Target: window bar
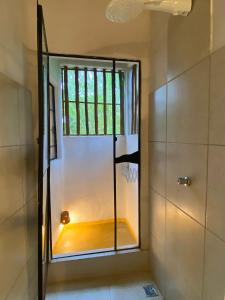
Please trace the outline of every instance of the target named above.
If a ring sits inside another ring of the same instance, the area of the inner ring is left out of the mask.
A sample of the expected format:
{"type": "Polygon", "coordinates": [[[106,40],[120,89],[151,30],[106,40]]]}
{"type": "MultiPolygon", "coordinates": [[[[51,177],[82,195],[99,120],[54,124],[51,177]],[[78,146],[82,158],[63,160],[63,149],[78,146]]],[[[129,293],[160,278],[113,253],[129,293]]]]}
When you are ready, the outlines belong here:
{"type": "Polygon", "coordinates": [[[106,71],[107,70],[103,69],[103,99],[104,103],[103,101],[104,105],[104,134],[107,135],[107,101],[106,96],[107,98],[106,89],[106,71]]]}
{"type": "Polygon", "coordinates": [[[65,65],[64,70],[64,95],[65,107],[66,129],[66,135],[70,135],[70,123],[69,106],[69,102],[68,85],[68,69],[65,65]]]}
{"type": "Polygon", "coordinates": [[[88,91],[87,76],[87,68],[84,69],[84,70],[85,90],[85,113],[86,129],[86,134],[89,135],[89,123],[88,108],[88,91]]]}
{"type": "Polygon", "coordinates": [[[65,104],[64,99],[64,72],[62,68],[61,70],[61,83],[62,81],[61,88],[62,104],[63,120],[63,133],[65,136],[65,129],[66,131],[65,126],[65,121],[66,123],[65,119],[65,115],[64,102],[65,104]]]}
{"type": "Polygon", "coordinates": [[[131,114],[132,112],[131,119],[131,134],[135,133],[134,132],[134,69],[132,68],[132,89],[131,93],[132,91],[131,102],[131,114]]]}
{"type": "Polygon", "coordinates": [[[137,84],[138,76],[138,69],[136,64],[135,66],[135,134],[137,134],[139,129],[139,121],[138,123],[139,115],[139,103],[138,86],[138,82],[137,84]]]}
{"type": "Polygon", "coordinates": [[[134,65],[132,69],[132,128],[131,133],[134,134],[136,133],[136,120],[137,122],[136,117],[136,65],[134,65]]]}
{"type": "Polygon", "coordinates": [[[119,75],[120,91],[120,134],[123,135],[124,135],[124,72],[120,71],[119,70],[119,75]]]}
{"type": "Polygon", "coordinates": [[[98,69],[94,68],[94,92],[95,108],[95,132],[97,136],[98,134],[98,87],[97,74],[97,70],[98,69]]]}
{"type": "Polygon", "coordinates": [[[75,83],[76,95],[75,99],[76,109],[77,125],[77,135],[80,135],[80,111],[79,94],[79,70],[77,66],[75,69],[75,83]]]}

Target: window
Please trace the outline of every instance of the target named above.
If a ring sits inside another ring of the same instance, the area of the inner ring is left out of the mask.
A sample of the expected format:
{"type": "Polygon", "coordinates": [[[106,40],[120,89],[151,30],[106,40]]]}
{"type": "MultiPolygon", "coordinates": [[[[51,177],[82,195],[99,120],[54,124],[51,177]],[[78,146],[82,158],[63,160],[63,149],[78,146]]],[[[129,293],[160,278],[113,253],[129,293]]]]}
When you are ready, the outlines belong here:
{"type": "MultiPolygon", "coordinates": [[[[112,69],[94,68],[83,68],[79,67],[71,68],[65,66],[62,70],[63,114],[64,135],[68,136],[73,135],[113,135],[113,114],[112,91],[112,69]]],[[[116,135],[124,135],[124,93],[125,89],[124,85],[125,79],[125,74],[123,70],[120,70],[116,72],[115,92],[116,100],[115,106],[116,114],[116,135]]]]}
{"type": "Polygon", "coordinates": [[[56,120],[55,101],[55,90],[54,86],[50,83],[49,85],[50,103],[50,160],[53,160],[57,158],[57,139],[56,124],[56,120]]]}

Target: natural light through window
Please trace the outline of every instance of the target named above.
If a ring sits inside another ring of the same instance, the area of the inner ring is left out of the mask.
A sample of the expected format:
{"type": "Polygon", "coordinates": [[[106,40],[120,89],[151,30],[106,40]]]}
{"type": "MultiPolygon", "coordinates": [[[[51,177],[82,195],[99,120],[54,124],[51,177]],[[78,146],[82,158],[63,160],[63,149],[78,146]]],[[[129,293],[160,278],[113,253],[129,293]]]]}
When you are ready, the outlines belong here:
{"type": "MultiPolygon", "coordinates": [[[[113,73],[112,69],[92,68],[87,67],[85,68],[77,67],[73,68],[63,67],[62,72],[63,108],[64,135],[113,135],[113,108],[112,85],[113,73]]],[[[116,97],[115,102],[116,117],[115,121],[116,125],[116,134],[120,135],[124,134],[124,78],[125,74],[122,70],[118,70],[115,75],[115,95],[116,97]]]]}

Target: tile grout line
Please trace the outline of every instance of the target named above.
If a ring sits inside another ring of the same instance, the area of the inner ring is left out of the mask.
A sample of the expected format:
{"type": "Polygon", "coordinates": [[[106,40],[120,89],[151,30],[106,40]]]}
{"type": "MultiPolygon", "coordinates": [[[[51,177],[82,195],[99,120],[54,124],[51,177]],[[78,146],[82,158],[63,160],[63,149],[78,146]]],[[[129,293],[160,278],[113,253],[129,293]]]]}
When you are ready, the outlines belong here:
{"type": "Polygon", "coordinates": [[[210,142],[206,143],[195,143],[185,142],[169,141],[161,141],[155,140],[151,140],[150,139],[149,144],[159,143],[157,144],[166,144],[164,143],[171,144],[185,145],[202,146],[210,146],[221,147],[225,147],[225,144],[209,143],[210,142]]]}
{"type": "Polygon", "coordinates": [[[207,218],[208,198],[208,183],[209,163],[209,152],[210,132],[210,115],[211,95],[211,54],[209,57],[209,64],[208,68],[209,72],[208,85],[209,83],[208,90],[208,117],[207,136],[208,143],[207,148],[206,167],[206,179],[205,177],[206,182],[205,207],[205,214],[204,218],[205,220],[204,235],[203,254],[203,259],[202,257],[203,263],[202,283],[202,289],[201,296],[202,300],[203,300],[204,294],[205,285],[206,259],[206,244],[207,224],[207,218]]]}
{"type": "MultiPolygon", "coordinates": [[[[167,253],[166,249],[167,239],[167,168],[168,164],[167,159],[168,155],[168,84],[167,82],[166,89],[166,143],[165,148],[166,146],[165,153],[166,151],[165,156],[165,213],[164,220],[165,224],[164,229],[164,237],[163,245],[164,265],[166,270],[167,253]]],[[[166,285],[167,287],[166,278],[166,272],[163,272],[163,285],[164,291],[163,289],[164,294],[163,297],[166,298],[166,285]]]]}
{"type": "Polygon", "coordinates": [[[213,231],[211,229],[207,228],[206,227],[206,232],[210,233],[211,234],[221,242],[225,244],[225,240],[223,239],[213,231]]]}
{"type": "Polygon", "coordinates": [[[18,213],[22,210],[26,208],[29,203],[34,201],[34,203],[36,198],[35,196],[33,197],[29,200],[26,203],[25,201],[21,207],[20,207],[9,216],[3,220],[0,224],[1,226],[8,222],[18,213]]]}
{"type": "Polygon", "coordinates": [[[10,295],[11,292],[16,285],[16,283],[26,268],[27,264],[25,262],[25,265],[23,265],[19,272],[18,273],[18,274],[15,279],[8,291],[6,297],[5,296],[4,300],[7,300],[10,295]]]}

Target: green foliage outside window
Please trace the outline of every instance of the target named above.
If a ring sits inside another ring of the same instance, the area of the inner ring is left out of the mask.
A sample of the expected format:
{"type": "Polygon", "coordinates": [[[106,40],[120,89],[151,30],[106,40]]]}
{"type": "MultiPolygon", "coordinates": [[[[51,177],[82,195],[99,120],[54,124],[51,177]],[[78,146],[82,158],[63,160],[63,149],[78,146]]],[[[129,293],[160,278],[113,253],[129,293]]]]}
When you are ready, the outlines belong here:
{"type": "MultiPolygon", "coordinates": [[[[68,92],[69,114],[69,121],[70,135],[77,135],[77,121],[76,88],[75,71],[68,69],[67,73],[68,81],[68,92]]],[[[88,119],[89,135],[96,135],[95,128],[95,89],[94,70],[87,70],[87,92],[88,114],[88,119]]],[[[103,74],[102,70],[97,70],[97,99],[98,121],[98,135],[105,135],[104,120],[104,85],[103,74]]],[[[78,70],[79,92],[79,101],[80,123],[80,135],[87,135],[86,117],[85,106],[85,72],[82,68],[78,70]]],[[[110,136],[113,132],[113,117],[112,94],[112,71],[106,71],[106,110],[107,130],[106,134],[110,136]]],[[[121,90],[120,92],[121,85],[120,80],[119,73],[116,73],[115,91],[116,101],[116,134],[121,134],[121,90]]],[[[64,110],[64,134],[66,135],[66,128],[65,124],[66,120],[65,111],[66,113],[65,104],[66,106],[64,76],[62,76],[64,101],[64,110]]]]}

